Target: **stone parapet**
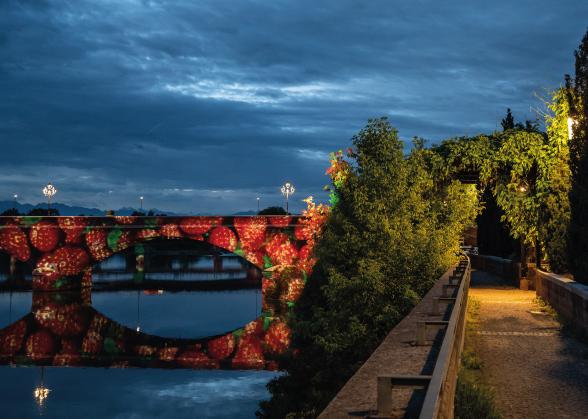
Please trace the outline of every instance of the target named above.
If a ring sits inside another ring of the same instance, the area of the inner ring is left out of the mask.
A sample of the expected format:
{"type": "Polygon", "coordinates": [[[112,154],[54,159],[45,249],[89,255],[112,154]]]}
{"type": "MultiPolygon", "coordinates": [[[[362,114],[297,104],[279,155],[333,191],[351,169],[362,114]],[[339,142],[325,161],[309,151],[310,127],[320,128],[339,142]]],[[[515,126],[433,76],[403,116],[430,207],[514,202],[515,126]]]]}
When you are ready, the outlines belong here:
{"type": "Polygon", "coordinates": [[[556,274],[539,271],[537,272],[536,289],[537,295],[546,301],[564,317],[573,324],[588,333],[588,286],[578,283],[571,279],[556,274]]]}

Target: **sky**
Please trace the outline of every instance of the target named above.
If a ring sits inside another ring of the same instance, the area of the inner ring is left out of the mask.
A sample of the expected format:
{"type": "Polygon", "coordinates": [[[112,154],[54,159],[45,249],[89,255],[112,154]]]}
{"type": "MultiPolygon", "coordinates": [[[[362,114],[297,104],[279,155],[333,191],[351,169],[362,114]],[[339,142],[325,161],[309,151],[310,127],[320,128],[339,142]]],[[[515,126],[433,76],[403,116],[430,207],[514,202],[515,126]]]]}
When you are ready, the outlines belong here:
{"type": "Polygon", "coordinates": [[[451,137],[495,132],[510,107],[516,122],[536,119],[537,109],[546,110],[539,97],[563,84],[565,74],[574,74],[574,54],[588,28],[588,2],[584,0],[437,1],[433,0],[341,0],[325,2],[295,0],[1,0],[0,9],[0,199],[33,204],[48,202],[41,191],[50,182],[58,190],[51,202],[108,210],[129,207],[159,210],[183,214],[231,214],[287,204],[279,188],[288,181],[296,188],[288,203],[290,213],[300,213],[309,195],[317,202],[329,203],[323,188],[328,182],[329,153],[351,146],[350,139],[364,128],[369,120],[386,116],[408,148],[415,135],[436,144],[451,137]]]}

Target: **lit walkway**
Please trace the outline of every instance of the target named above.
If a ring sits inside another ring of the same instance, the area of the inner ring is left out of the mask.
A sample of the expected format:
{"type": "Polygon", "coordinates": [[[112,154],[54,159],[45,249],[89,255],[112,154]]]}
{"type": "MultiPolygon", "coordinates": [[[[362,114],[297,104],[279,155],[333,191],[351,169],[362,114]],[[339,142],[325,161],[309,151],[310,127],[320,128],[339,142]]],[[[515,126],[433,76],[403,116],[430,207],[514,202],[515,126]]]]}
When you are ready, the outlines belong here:
{"type": "Polygon", "coordinates": [[[559,334],[559,325],[551,316],[541,311],[541,307],[532,301],[536,298],[535,291],[523,291],[503,283],[501,279],[480,271],[472,271],[470,296],[480,301],[480,329],[475,338],[474,345],[476,353],[483,361],[482,372],[488,383],[494,387],[497,403],[505,412],[504,418],[528,418],[532,419],[555,418],[588,418],[588,349],[576,340],[559,334]]]}

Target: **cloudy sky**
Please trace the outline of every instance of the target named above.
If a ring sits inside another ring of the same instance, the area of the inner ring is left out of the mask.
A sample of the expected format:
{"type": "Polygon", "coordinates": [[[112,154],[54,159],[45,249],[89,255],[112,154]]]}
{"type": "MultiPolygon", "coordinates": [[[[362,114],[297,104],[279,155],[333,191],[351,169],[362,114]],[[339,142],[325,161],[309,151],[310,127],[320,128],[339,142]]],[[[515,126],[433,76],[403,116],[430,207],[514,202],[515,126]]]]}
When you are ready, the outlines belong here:
{"type": "Polygon", "coordinates": [[[535,118],[535,108],[542,106],[533,94],[561,86],[566,73],[574,74],[574,52],[588,28],[588,2],[584,0],[437,1],[433,0],[340,0],[326,2],[291,0],[1,0],[0,13],[0,200],[12,200],[16,193],[20,204],[45,202],[42,189],[50,181],[58,191],[52,202],[111,210],[127,206],[149,208],[172,212],[229,214],[251,210],[274,205],[287,206],[279,187],[289,180],[297,189],[290,199],[290,212],[300,212],[305,205],[300,201],[311,194],[317,203],[329,201],[323,189],[329,153],[350,146],[349,139],[366,125],[368,119],[386,116],[408,146],[415,135],[436,143],[451,137],[493,132],[510,106],[516,122],[535,118]]]}

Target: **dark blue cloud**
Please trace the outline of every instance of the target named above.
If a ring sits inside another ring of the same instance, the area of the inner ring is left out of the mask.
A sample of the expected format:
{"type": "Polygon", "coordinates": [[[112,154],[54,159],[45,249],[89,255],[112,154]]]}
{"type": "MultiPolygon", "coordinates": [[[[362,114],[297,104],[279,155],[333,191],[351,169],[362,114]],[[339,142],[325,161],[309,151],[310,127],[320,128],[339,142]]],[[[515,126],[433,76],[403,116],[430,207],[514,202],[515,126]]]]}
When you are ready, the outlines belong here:
{"type": "Polygon", "coordinates": [[[585,32],[588,4],[565,0],[556,6],[549,0],[480,3],[418,1],[404,2],[344,0],[331,5],[307,1],[129,1],[79,2],[10,0],[0,3],[0,140],[4,151],[0,156],[0,195],[9,200],[16,193],[23,202],[38,203],[43,185],[50,180],[60,189],[54,199],[64,203],[109,209],[132,205],[141,194],[149,197],[151,206],[175,212],[228,213],[251,209],[259,195],[263,206],[284,204],[278,188],[288,180],[298,187],[290,209],[300,212],[303,198],[312,194],[318,202],[328,200],[323,192],[328,153],[349,146],[349,139],[366,125],[367,119],[387,116],[407,145],[414,135],[438,142],[449,137],[493,132],[510,107],[516,120],[535,119],[533,108],[542,106],[533,93],[561,85],[564,73],[573,73],[573,53],[585,32]]]}

